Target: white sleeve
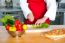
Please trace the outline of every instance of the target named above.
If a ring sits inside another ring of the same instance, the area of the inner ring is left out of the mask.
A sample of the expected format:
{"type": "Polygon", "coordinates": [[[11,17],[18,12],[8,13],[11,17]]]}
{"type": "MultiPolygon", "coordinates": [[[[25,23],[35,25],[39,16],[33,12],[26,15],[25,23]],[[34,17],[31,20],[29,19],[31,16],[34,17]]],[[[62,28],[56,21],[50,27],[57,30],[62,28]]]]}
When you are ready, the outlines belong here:
{"type": "Polygon", "coordinates": [[[20,5],[24,15],[27,20],[27,15],[31,12],[29,8],[28,9],[28,5],[27,0],[20,0],[20,5]]]}
{"type": "Polygon", "coordinates": [[[48,18],[53,21],[54,20],[55,20],[57,7],[56,4],[56,0],[45,0],[45,1],[47,4],[47,11],[44,16],[50,17],[48,18]]]}

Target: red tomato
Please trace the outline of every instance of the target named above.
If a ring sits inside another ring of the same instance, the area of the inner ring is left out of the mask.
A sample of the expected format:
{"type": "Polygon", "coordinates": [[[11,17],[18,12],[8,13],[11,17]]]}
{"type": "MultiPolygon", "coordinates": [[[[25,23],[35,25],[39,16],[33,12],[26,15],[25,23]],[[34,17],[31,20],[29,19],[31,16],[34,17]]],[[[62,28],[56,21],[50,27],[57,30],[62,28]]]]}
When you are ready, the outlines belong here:
{"type": "Polygon", "coordinates": [[[5,26],[7,31],[8,29],[9,31],[10,26],[11,25],[7,25],[5,26]]]}
{"type": "Polygon", "coordinates": [[[18,20],[16,20],[14,24],[16,28],[18,25],[19,23],[20,25],[20,21],[18,20]]]}
{"type": "Polygon", "coordinates": [[[19,32],[20,30],[23,31],[23,27],[22,24],[19,24],[18,28],[19,32]]]}
{"type": "Polygon", "coordinates": [[[15,22],[15,23],[20,24],[20,20],[17,19],[15,22]]]}
{"type": "Polygon", "coordinates": [[[17,28],[20,23],[19,19],[18,21],[17,19],[14,24],[16,28],[17,28]]]}
{"type": "Polygon", "coordinates": [[[19,24],[21,24],[20,20],[17,19],[15,22],[14,26],[15,25],[16,28],[19,24]]]}
{"type": "Polygon", "coordinates": [[[22,28],[18,28],[17,31],[23,31],[23,29],[22,28]]]}
{"type": "Polygon", "coordinates": [[[18,28],[18,24],[16,23],[13,25],[17,28],[18,28]]]}
{"type": "Polygon", "coordinates": [[[17,31],[22,31],[23,29],[22,24],[18,24],[18,26],[16,28],[17,31]]]}
{"type": "Polygon", "coordinates": [[[17,31],[23,31],[23,27],[21,26],[23,26],[21,22],[18,20],[16,20],[14,25],[15,25],[17,31]]]}

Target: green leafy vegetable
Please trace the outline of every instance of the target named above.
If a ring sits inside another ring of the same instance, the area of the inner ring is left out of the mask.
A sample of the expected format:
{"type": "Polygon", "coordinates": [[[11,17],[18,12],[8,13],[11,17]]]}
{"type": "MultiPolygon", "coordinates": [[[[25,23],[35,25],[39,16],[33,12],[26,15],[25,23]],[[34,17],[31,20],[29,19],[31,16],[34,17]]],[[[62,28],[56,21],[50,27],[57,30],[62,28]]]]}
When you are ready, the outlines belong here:
{"type": "Polygon", "coordinates": [[[6,15],[4,15],[0,20],[4,25],[10,24],[12,26],[13,25],[15,20],[14,17],[8,14],[6,15]]]}
{"type": "Polygon", "coordinates": [[[40,25],[34,25],[34,24],[30,26],[33,28],[48,28],[50,26],[48,25],[50,24],[44,23],[40,25]]]}

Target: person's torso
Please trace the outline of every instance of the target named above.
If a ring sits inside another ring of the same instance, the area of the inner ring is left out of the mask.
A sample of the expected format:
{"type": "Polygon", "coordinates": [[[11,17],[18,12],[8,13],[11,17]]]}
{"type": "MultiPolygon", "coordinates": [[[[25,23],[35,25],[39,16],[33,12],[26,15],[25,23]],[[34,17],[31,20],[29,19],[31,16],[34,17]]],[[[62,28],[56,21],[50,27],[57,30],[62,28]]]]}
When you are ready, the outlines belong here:
{"type": "Polygon", "coordinates": [[[28,3],[32,2],[35,3],[40,3],[45,1],[43,0],[27,0],[28,3]]]}
{"type": "Polygon", "coordinates": [[[45,1],[43,0],[27,0],[28,6],[32,12],[34,16],[35,20],[34,21],[36,21],[38,19],[42,18],[46,12],[47,11],[47,7],[45,1]]]}
{"type": "Polygon", "coordinates": [[[29,5],[28,5],[30,9],[33,13],[36,19],[39,18],[40,18],[46,13],[47,9],[46,4],[44,0],[27,0],[27,1],[29,5]],[[42,15],[42,13],[43,13],[43,14],[42,15]]]}

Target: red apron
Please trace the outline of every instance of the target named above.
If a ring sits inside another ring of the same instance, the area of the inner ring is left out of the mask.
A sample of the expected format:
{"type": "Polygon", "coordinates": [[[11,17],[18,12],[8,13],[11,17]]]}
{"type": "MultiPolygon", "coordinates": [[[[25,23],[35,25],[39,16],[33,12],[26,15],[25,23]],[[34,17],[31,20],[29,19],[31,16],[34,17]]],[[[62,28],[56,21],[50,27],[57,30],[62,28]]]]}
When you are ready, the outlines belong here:
{"type": "MultiPolygon", "coordinates": [[[[46,3],[45,4],[44,0],[27,0],[27,3],[29,3],[28,8],[29,6],[29,8],[32,12],[34,17],[34,21],[32,22],[30,22],[30,21],[26,19],[25,22],[27,24],[33,24],[39,19],[43,17],[47,10],[46,3]]],[[[48,23],[49,25],[50,21],[49,18],[48,20],[47,18],[46,23],[48,23]]]]}

